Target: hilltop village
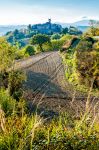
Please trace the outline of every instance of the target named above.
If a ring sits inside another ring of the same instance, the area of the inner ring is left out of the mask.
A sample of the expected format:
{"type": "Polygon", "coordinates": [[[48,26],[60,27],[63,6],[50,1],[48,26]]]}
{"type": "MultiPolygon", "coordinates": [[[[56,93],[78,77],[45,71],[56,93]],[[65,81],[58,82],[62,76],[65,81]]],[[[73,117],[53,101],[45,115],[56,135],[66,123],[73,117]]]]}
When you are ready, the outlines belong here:
{"type": "Polygon", "coordinates": [[[62,26],[58,24],[55,24],[51,23],[51,19],[48,19],[48,22],[47,22],[43,24],[38,24],[31,26],[31,29],[35,31],[43,34],[47,34],[60,33],[62,30],[62,26]]]}
{"type": "Polygon", "coordinates": [[[63,28],[60,24],[52,23],[51,19],[47,19],[49,20],[45,23],[41,24],[37,24],[33,25],[29,24],[29,25],[23,28],[18,30],[19,29],[15,29],[14,31],[7,32],[5,36],[8,42],[12,44],[12,45],[16,45],[14,44],[19,43],[20,47],[23,47],[27,45],[31,37],[33,37],[35,35],[39,34],[43,34],[51,36],[57,34],[58,34],[58,38],[61,35],[67,34],[72,35],[81,35],[82,33],[83,32],[77,29],[77,28],[72,26],[63,28]]]}

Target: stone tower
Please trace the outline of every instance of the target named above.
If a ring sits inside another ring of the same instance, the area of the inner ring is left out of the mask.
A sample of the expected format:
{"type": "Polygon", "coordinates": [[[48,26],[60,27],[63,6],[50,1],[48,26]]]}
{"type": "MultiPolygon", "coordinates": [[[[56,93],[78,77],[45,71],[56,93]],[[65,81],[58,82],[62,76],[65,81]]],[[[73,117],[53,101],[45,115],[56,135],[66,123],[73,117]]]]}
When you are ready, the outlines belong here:
{"type": "Polygon", "coordinates": [[[48,21],[51,25],[51,19],[52,18],[48,19],[48,21]]]}

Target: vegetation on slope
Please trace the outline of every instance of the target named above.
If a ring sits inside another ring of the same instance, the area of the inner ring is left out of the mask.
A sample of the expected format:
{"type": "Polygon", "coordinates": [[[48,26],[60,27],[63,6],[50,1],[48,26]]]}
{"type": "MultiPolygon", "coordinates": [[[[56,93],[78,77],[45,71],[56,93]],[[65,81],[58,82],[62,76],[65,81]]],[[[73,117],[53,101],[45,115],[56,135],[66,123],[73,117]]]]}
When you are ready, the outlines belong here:
{"type": "MultiPolygon", "coordinates": [[[[79,41],[74,43],[70,42],[71,43],[72,43],[64,52],[63,58],[64,62],[67,67],[66,71],[66,75],[67,79],[69,79],[70,82],[77,86],[78,85],[85,85],[85,87],[89,87],[93,85],[93,88],[99,88],[99,57],[99,53],[98,40],[93,39],[95,38],[87,37],[81,37],[81,38],[77,40],[79,41]]],[[[64,50],[64,46],[63,49],[64,50]]],[[[66,45],[65,47],[66,48],[66,45]]]]}
{"type": "MultiPolygon", "coordinates": [[[[0,91],[0,149],[3,150],[37,150],[35,149],[42,150],[48,150],[46,149],[53,150],[57,150],[61,149],[66,150],[97,150],[99,149],[99,138],[98,115],[95,111],[96,111],[96,106],[95,104],[94,110],[94,115],[90,106],[91,105],[87,105],[85,111],[82,115],[79,114],[79,117],[75,116],[71,116],[67,113],[63,114],[60,113],[59,117],[53,119],[53,120],[46,122],[48,121],[39,115],[41,114],[37,114],[37,110],[35,113],[30,113],[29,108],[26,102],[22,99],[18,102],[9,95],[7,91],[6,91],[2,89],[0,91]]],[[[82,111],[80,112],[79,113],[82,113],[82,111]]]]}

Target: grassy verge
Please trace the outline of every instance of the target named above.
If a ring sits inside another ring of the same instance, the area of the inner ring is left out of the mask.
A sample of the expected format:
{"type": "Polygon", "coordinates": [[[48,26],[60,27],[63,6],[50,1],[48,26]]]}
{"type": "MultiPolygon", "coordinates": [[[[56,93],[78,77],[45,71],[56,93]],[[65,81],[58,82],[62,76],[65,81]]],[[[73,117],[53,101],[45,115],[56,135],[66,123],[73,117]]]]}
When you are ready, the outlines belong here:
{"type": "MultiPolygon", "coordinates": [[[[99,119],[99,114],[97,110],[98,103],[97,102],[93,109],[91,108],[93,107],[90,103],[90,94],[89,96],[86,103],[86,107],[83,113],[82,114],[82,109],[79,113],[79,116],[72,116],[67,113],[62,114],[60,113],[59,117],[53,119],[48,122],[45,120],[48,120],[41,117],[41,116],[37,114],[37,110],[35,113],[31,114],[29,111],[28,106],[24,100],[21,100],[18,102],[8,95],[7,91],[3,90],[0,90],[0,150],[61,150],[98,150],[99,148],[99,125],[98,127],[99,119]]],[[[71,106],[74,103],[72,102],[71,106]]]]}

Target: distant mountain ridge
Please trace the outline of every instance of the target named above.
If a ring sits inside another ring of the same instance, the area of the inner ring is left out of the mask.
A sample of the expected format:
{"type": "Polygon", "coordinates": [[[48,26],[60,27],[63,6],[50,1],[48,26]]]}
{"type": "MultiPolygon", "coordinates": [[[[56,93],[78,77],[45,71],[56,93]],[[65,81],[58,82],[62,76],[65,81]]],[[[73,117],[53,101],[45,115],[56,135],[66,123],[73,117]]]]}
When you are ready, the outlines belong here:
{"type": "Polygon", "coordinates": [[[83,20],[75,22],[72,24],[75,26],[90,26],[90,23],[89,25],[90,20],[83,20]]]}
{"type": "MultiPolygon", "coordinates": [[[[82,20],[72,23],[61,23],[57,22],[62,25],[63,28],[71,26],[77,27],[78,29],[82,31],[86,31],[90,26],[89,22],[91,21],[88,19],[84,19],[86,20],[82,20]]],[[[93,20],[97,22],[99,21],[97,20],[93,20]]]]}
{"type": "MultiPolygon", "coordinates": [[[[72,23],[59,23],[63,26],[90,26],[89,22],[91,21],[88,19],[84,19],[86,20],[82,20],[72,23]]],[[[98,22],[99,20],[95,20],[93,21],[98,22]]]]}
{"type": "Polygon", "coordinates": [[[8,32],[10,31],[14,31],[15,29],[19,29],[18,30],[28,27],[25,25],[0,25],[0,36],[4,35],[8,32]]]}

